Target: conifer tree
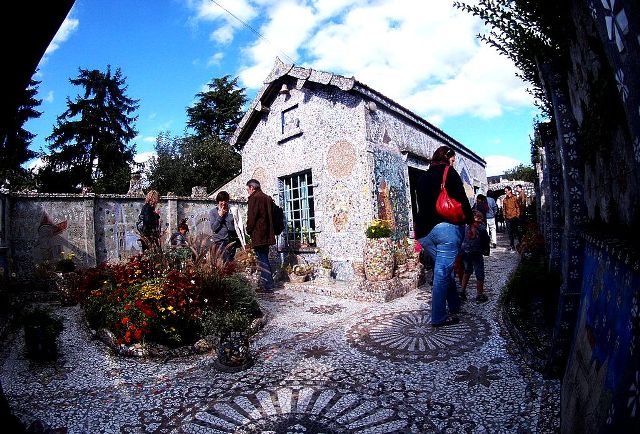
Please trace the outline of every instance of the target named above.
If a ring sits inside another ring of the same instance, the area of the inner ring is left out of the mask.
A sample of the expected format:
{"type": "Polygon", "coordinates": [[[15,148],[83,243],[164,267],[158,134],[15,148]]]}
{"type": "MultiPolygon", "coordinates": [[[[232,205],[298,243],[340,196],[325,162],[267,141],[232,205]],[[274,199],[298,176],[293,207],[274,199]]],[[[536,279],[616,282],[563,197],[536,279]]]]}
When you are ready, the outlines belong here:
{"type": "Polygon", "coordinates": [[[76,96],[75,100],[67,99],[67,110],[58,117],[52,133],[48,138],[50,154],[44,157],[45,166],[39,173],[42,191],[72,192],[77,191],[82,187],[89,187],[98,193],[123,193],[127,191],[132,166],[134,162],[135,145],[129,143],[136,135],[135,122],[138,118],[132,114],[138,109],[138,101],[126,96],[127,87],[126,80],[119,68],[113,73],[108,65],[105,73],[98,70],[79,69],[78,78],[70,79],[71,83],[84,89],[82,94],[76,96]]]}
{"type": "Polygon", "coordinates": [[[22,164],[35,157],[36,153],[28,148],[36,135],[24,129],[24,125],[28,120],[40,117],[42,113],[35,109],[41,104],[42,100],[36,99],[39,82],[31,79],[29,85],[25,90],[21,101],[11,121],[7,122],[8,128],[1,139],[0,148],[0,185],[8,180],[8,187],[12,190],[16,190],[21,188],[30,184],[30,173],[22,167],[22,164]]]}

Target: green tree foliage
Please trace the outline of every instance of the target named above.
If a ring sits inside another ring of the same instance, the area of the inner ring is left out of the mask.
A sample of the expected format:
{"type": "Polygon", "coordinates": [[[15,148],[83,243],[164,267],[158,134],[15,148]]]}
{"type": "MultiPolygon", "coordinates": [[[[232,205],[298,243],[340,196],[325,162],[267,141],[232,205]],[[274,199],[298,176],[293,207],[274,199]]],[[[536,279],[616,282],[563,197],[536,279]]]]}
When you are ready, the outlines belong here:
{"type": "Polygon", "coordinates": [[[195,136],[203,139],[214,137],[222,141],[228,141],[242,118],[243,114],[242,108],[246,101],[245,89],[237,87],[237,77],[233,79],[228,75],[221,78],[215,78],[208,85],[209,91],[197,93],[198,101],[191,107],[187,108],[188,121],[187,126],[195,131],[195,136]]]}
{"type": "Polygon", "coordinates": [[[241,158],[238,150],[229,145],[228,141],[242,117],[243,112],[242,108],[246,101],[245,89],[237,87],[237,78],[226,77],[213,79],[209,86],[209,91],[196,94],[198,101],[191,107],[187,108],[188,125],[195,133],[184,137],[170,137],[169,133],[163,133],[158,136],[155,147],[157,156],[151,160],[147,176],[150,186],[163,194],[170,191],[180,195],[190,195],[193,186],[204,186],[211,192],[240,173],[241,165],[241,158]]]}
{"type": "Polygon", "coordinates": [[[162,133],[157,139],[155,148],[158,157],[152,158],[147,176],[149,183],[149,188],[156,189],[162,194],[169,192],[186,196],[190,195],[193,186],[205,186],[208,191],[212,191],[239,174],[241,166],[241,156],[226,143],[214,137],[202,139],[195,136],[170,138],[168,133],[162,133]]]}
{"type": "Polygon", "coordinates": [[[567,15],[568,2],[553,0],[478,0],[476,5],[470,5],[463,2],[455,1],[454,6],[482,19],[491,30],[485,34],[479,34],[478,38],[512,60],[521,73],[517,75],[532,86],[529,90],[534,97],[537,105],[547,117],[551,117],[551,106],[541,82],[537,66],[539,61],[564,58],[561,53],[566,51],[565,25],[560,18],[567,15]]]}
{"type": "Polygon", "coordinates": [[[67,110],[59,116],[52,134],[48,137],[50,154],[43,157],[45,165],[39,172],[41,190],[52,192],[71,192],[78,191],[79,186],[89,187],[98,193],[123,193],[127,191],[132,166],[134,162],[135,145],[128,144],[136,135],[135,123],[137,116],[131,115],[138,109],[138,101],[126,96],[126,79],[119,68],[112,74],[111,67],[107,66],[106,73],[98,70],[79,69],[78,77],[69,81],[74,85],[83,87],[85,91],[74,100],[67,98],[67,110]]]}
{"type": "Polygon", "coordinates": [[[504,175],[505,178],[511,180],[517,180],[522,181],[533,182],[537,179],[537,175],[535,169],[531,166],[521,164],[505,172],[504,175]]]}
{"type": "Polygon", "coordinates": [[[28,148],[36,135],[24,129],[24,125],[28,120],[40,117],[42,112],[36,110],[37,107],[41,105],[42,100],[36,99],[39,82],[32,79],[25,90],[21,101],[11,121],[5,135],[3,135],[0,150],[0,184],[9,180],[9,185],[12,190],[18,190],[25,187],[31,186],[33,182],[31,173],[22,167],[22,164],[35,157],[37,154],[28,148]]]}

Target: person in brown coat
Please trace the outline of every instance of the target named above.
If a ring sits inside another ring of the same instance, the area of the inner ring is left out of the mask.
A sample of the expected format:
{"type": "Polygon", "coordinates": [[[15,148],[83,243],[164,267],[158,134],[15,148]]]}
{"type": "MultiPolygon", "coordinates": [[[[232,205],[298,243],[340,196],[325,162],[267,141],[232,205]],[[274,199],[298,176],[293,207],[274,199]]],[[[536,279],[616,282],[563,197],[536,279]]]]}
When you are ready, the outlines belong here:
{"type": "Polygon", "coordinates": [[[248,209],[246,227],[247,234],[251,237],[251,244],[256,255],[261,274],[260,285],[259,289],[263,292],[273,292],[274,285],[271,267],[269,261],[269,247],[276,243],[272,222],[273,202],[272,198],[262,192],[259,181],[252,179],[247,182],[248,204],[248,209]]]}
{"type": "Polygon", "coordinates": [[[516,246],[514,244],[516,238],[518,241],[518,246],[521,241],[521,234],[519,228],[520,206],[516,197],[513,193],[511,186],[505,186],[505,192],[506,196],[503,200],[503,212],[507,231],[509,236],[510,244],[510,250],[514,250],[516,246]]]}

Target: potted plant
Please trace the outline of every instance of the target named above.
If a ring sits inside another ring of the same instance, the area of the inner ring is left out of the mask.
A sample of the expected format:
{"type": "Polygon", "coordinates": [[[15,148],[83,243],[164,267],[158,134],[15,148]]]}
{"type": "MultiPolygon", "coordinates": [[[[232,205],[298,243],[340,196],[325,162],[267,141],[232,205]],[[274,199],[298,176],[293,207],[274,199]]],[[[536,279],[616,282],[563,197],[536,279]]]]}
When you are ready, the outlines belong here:
{"type": "Polygon", "coordinates": [[[55,283],[55,287],[61,298],[62,303],[66,305],[71,305],[75,304],[74,297],[74,293],[78,282],[78,274],[76,273],[75,254],[73,253],[69,253],[61,252],[61,258],[54,263],[55,275],[54,279],[55,283]]]}
{"type": "Polygon", "coordinates": [[[58,354],[57,339],[63,329],[63,324],[61,319],[53,316],[48,310],[41,308],[36,308],[26,312],[22,318],[25,340],[25,348],[29,357],[36,360],[53,360],[57,358],[58,354]]]}
{"type": "Polygon", "coordinates": [[[238,311],[227,311],[212,314],[210,319],[205,326],[205,332],[208,332],[218,337],[218,343],[216,367],[225,371],[237,371],[245,369],[249,367],[254,363],[250,353],[250,346],[248,334],[251,321],[248,316],[238,311]]]}
{"type": "Polygon", "coordinates": [[[61,258],[56,262],[55,266],[56,272],[63,273],[74,272],[76,269],[76,265],[74,261],[75,255],[74,253],[69,253],[61,252],[61,258]]]}
{"type": "Polygon", "coordinates": [[[331,277],[331,273],[333,265],[333,263],[331,259],[325,256],[323,256],[320,262],[318,272],[319,277],[323,278],[324,279],[328,279],[331,277]]]}
{"type": "Polygon", "coordinates": [[[387,220],[375,219],[366,227],[365,234],[367,238],[365,245],[364,256],[364,266],[366,279],[372,281],[379,281],[388,280],[393,277],[394,265],[394,246],[391,237],[392,233],[391,222],[387,220]]]}
{"type": "Polygon", "coordinates": [[[290,281],[294,283],[301,283],[307,280],[308,276],[313,272],[313,266],[305,264],[296,264],[292,266],[290,265],[285,268],[288,274],[290,281]]]}

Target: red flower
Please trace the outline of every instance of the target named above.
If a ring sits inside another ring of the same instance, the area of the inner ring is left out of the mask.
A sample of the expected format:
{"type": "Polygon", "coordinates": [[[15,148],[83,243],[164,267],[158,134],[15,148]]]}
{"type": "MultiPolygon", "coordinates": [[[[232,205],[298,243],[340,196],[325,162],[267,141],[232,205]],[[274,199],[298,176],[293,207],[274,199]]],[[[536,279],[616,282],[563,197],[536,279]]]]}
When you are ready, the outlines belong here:
{"type": "Polygon", "coordinates": [[[121,322],[123,325],[127,325],[128,321],[129,323],[129,318],[127,317],[123,317],[121,321],[121,322]]]}
{"type": "Polygon", "coordinates": [[[137,329],[134,333],[134,336],[136,340],[140,341],[142,336],[142,331],[141,329],[137,329]]]}

